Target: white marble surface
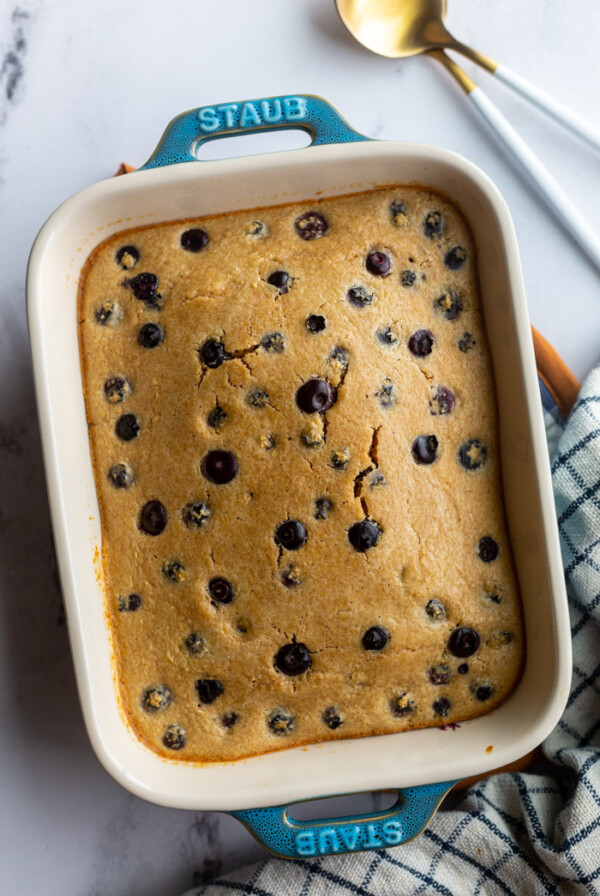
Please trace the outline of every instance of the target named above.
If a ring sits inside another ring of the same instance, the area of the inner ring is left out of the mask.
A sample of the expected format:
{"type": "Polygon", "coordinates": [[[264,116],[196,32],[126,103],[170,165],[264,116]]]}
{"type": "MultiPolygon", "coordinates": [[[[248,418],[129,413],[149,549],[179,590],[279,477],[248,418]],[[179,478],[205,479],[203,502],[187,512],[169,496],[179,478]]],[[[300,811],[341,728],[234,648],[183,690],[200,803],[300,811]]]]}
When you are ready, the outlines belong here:
{"type": "MultiPolygon", "coordinates": [[[[232,0],[158,3],[154,0],[102,0],[98,3],[0,0],[0,202],[2,273],[0,280],[0,759],[0,873],[3,893],[43,892],[46,896],[177,896],[197,880],[264,854],[241,827],[229,817],[160,809],[126,794],[99,766],[88,743],[78,705],[55,568],[31,378],[24,305],[24,275],[29,248],[45,217],[70,194],[113,173],[122,159],[138,166],[148,157],[169,118],[189,107],[278,93],[315,92],[333,101],[356,128],[373,137],[439,143],[470,157],[495,180],[509,203],[518,230],[532,321],[556,346],[580,378],[600,359],[600,278],[595,270],[527,186],[445,73],[428,59],[393,61],[376,58],[352,43],[340,25],[331,0],[232,0]]],[[[600,124],[598,89],[600,85],[600,7],[595,0],[502,0],[450,0],[449,23],[458,35],[536,82],[600,124]]],[[[600,158],[482,73],[477,78],[565,186],[593,226],[600,227],[600,158]]],[[[266,134],[254,143],[263,150],[292,145],[294,138],[266,134]]]]}

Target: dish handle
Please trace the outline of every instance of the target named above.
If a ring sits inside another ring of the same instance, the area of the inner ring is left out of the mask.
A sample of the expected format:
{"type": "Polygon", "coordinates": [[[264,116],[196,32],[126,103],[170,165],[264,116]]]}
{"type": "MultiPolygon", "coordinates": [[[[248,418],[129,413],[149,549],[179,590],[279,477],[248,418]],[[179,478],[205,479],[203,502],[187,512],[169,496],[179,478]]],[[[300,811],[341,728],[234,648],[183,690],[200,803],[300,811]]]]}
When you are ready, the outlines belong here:
{"type": "Polygon", "coordinates": [[[200,147],[209,140],[265,131],[284,129],[301,129],[311,136],[311,145],[368,141],[368,138],[353,129],[333,106],[321,97],[303,94],[270,97],[201,107],[181,114],[170,122],[150,159],[138,171],[186,162],[199,161],[197,154],[200,147]]]}
{"type": "Polygon", "coordinates": [[[235,811],[228,813],[242,822],[259,842],[275,855],[285,858],[313,857],[362,851],[400,845],[420,834],[432,818],[443,799],[458,781],[454,780],[398,790],[396,802],[388,810],[359,816],[335,817],[310,821],[302,821],[292,817],[287,806],[281,806],[235,811]]]}

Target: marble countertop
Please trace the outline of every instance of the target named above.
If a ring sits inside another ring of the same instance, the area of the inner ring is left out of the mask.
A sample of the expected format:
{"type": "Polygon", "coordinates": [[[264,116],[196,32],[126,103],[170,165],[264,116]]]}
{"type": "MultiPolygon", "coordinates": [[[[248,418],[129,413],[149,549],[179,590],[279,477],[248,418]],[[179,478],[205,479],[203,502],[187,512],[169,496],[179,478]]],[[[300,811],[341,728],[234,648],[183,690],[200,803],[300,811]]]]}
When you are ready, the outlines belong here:
{"type": "MultiPolygon", "coordinates": [[[[25,315],[24,278],[29,248],[44,219],[71,193],[113,174],[122,160],[138,166],[149,156],[167,122],[179,112],[199,105],[283,93],[318,93],[331,100],[357,129],[372,137],[440,144],[468,156],[492,177],[508,201],[519,236],[531,318],[580,378],[600,359],[600,275],[535,195],[443,70],[427,58],[396,61],[374,57],[347,38],[330,0],[235,0],[153,3],[142,0],[108,0],[95,4],[23,0],[18,4],[0,1],[0,215],[3,265],[0,287],[0,698],[2,706],[0,840],[3,892],[57,896],[176,896],[198,881],[265,855],[239,823],[224,815],[176,811],[148,804],[122,790],[101,768],[88,743],[77,698],[53,550],[35,406],[25,315]]],[[[520,72],[598,124],[600,6],[592,0],[479,1],[450,0],[449,24],[458,36],[520,72]]],[[[600,187],[598,156],[481,72],[476,77],[562,183],[592,225],[597,228],[600,187]]],[[[266,134],[229,147],[228,152],[270,151],[304,142],[295,134],[266,134]]]]}

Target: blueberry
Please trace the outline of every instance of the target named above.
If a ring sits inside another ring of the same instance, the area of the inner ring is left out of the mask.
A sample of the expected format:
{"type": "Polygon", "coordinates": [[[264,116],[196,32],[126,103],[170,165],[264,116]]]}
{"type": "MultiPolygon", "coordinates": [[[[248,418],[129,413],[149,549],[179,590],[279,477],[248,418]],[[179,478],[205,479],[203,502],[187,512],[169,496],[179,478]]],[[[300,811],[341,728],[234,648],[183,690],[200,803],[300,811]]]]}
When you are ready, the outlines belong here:
{"type": "Polygon", "coordinates": [[[434,300],[433,307],[439,313],[448,321],[452,321],[456,320],[463,309],[463,299],[461,294],[455,291],[450,289],[434,300]]]}
{"type": "Polygon", "coordinates": [[[415,439],[412,445],[412,454],[416,463],[424,465],[431,465],[437,460],[438,441],[435,435],[421,435],[415,439]]]}
{"type": "Polygon", "coordinates": [[[134,439],[138,436],[140,430],[140,426],[136,416],[130,413],[121,416],[117,421],[115,429],[117,436],[124,441],[130,441],[134,439]]]}
{"type": "Polygon", "coordinates": [[[307,539],[307,532],[303,524],[296,520],[287,520],[276,527],[274,539],[277,545],[282,548],[288,550],[296,550],[303,546],[307,539]]]}
{"type": "Polygon", "coordinates": [[[173,560],[163,566],[162,571],[166,578],[175,583],[183,582],[187,577],[186,568],[179,560],[173,560]]]}
{"type": "Polygon", "coordinates": [[[95,310],[94,315],[96,321],[99,325],[106,326],[116,323],[119,317],[119,307],[113,300],[106,300],[95,310]]]}
{"type": "Polygon", "coordinates": [[[162,328],[157,323],[146,323],[140,329],[138,335],[138,342],[140,346],[149,349],[159,346],[163,342],[164,334],[162,328]]]}
{"type": "Polygon", "coordinates": [[[472,350],[476,346],[476,342],[471,333],[465,332],[459,341],[458,346],[461,352],[466,353],[472,350]]]}
{"type": "Polygon", "coordinates": [[[332,730],[335,730],[343,724],[343,721],[339,714],[338,710],[333,706],[329,706],[322,712],[322,720],[325,725],[332,730]]]}
{"type": "Polygon", "coordinates": [[[198,632],[192,632],[185,638],[185,644],[189,652],[194,655],[200,655],[205,650],[205,642],[203,637],[198,632]]]}
{"type": "Polygon", "coordinates": [[[314,515],[315,519],[326,520],[329,516],[333,508],[333,503],[328,497],[321,497],[315,500],[315,510],[314,515]]]}
{"type": "Polygon", "coordinates": [[[329,409],[335,403],[337,396],[336,390],[324,379],[315,378],[307,381],[297,390],[296,397],[296,402],[301,411],[308,414],[319,412],[323,413],[329,409]]]}
{"type": "Polygon", "coordinates": [[[390,204],[390,214],[393,222],[397,224],[399,218],[406,217],[407,213],[405,204],[403,200],[399,199],[394,199],[390,204]]]}
{"type": "Polygon", "coordinates": [[[285,736],[293,731],[295,722],[293,716],[289,713],[283,710],[277,710],[272,712],[267,719],[267,724],[272,733],[278,736],[285,736]]]}
{"type": "Polygon", "coordinates": [[[417,357],[425,357],[432,353],[434,342],[434,338],[432,332],[426,329],[419,329],[408,339],[408,347],[411,353],[417,357]]]}
{"type": "Polygon", "coordinates": [[[173,701],[173,695],[170,689],[164,685],[157,685],[149,688],[145,691],[142,697],[142,706],[144,710],[150,713],[155,713],[166,710],[173,701]]]}
{"type": "Polygon", "coordinates": [[[480,639],[479,635],[473,628],[466,626],[461,626],[453,630],[447,642],[448,649],[455,657],[464,658],[471,656],[477,651],[480,645],[480,639]]]}
{"type": "Polygon", "coordinates": [[[483,702],[488,700],[494,694],[495,690],[491,684],[487,683],[474,683],[471,686],[471,691],[478,700],[483,702]]]}
{"type": "Polygon", "coordinates": [[[450,712],[451,703],[449,699],[445,697],[441,697],[433,702],[432,706],[435,716],[442,718],[446,718],[450,712]]]}
{"type": "Polygon", "coordinates": [[[131,279],[124,281],[124,285],[129,286],[132,290],[136,298],[147,303],[152,307],[156,306],[158,297],[157,292],[159,283],[158,278],[154,273],[144,272],[131,279]]]}
{"type": "Polygon", "coordinates": [[[269,403],[269,398],[267,393],[262,390],[253,390],[247,394],[247,400],[250,406],[257,408],[265,408],[269,403]]]}
{"type": "Polygon", "coordinates": [[[261,238],[266,237],[269,232],[268,227],[262,222],[257,220],[250,223],[246,228],[246,232],[248,235],[255,236],[261,238]]]}
{"type": "Polygon", "coordinates": [[[118,608],[120,612],[135,611],[140,608],[142,601],[140,595],[134,593],[129,595],[125,598],[119,597],[118,608]]]}
{"type": "Polygon", "coordinates": [[[115,376],[106,380],[104,387],[104,392],[107,400],[113,404],[122,402],[131,394],[132,388],[127,378],[120,376],[115,376]]]}
{"type": "Polygon", "coordinates": [[[437,416],[446,415],[452,412],[456,401],[454,393],[448,387],[442,386],[438,386],[433,389],[433,393],[429,402],[430,412],[433,416],[437,416]]]}
{"type": "Polygon", "coordinates": [[[389,642],[390,637],[388,632],[383,628],[379,626],[373,626],[366,631],[362,638],[362,645],[365,650],[372,651],[380,651],[386,647],[389,642]]]}
{"type": "Polygon", "coordinates": [[[299,568],[295,565],[289,565],[286,569],[282,571],[280,578],[281,583],[287,588],[292,588],[297,587],[302,584],[301,574],[299,568]]]}
{"type": "Polygon", "coordinates": [[[167,525],[167,513],[162,503],[157,500],[153,500],[146,503],[142,509],[140,516],[139,528],[148,534],[154,536],[161,534],[167,525]]]}
{"type": "Polygon", "coordinates": [[[450,666],[445,663],[441,663],[429,668],[427,674],[430,682],[435,685],[447,684],[450,679],[451,673],[450,666]]]}
{"type": "Polygon", "coordinates": [[[446,267],[453,271],[456,271],[462,268],[467,258],[467,250],[460,246],[454,246],[444,255],[444,263],[446,267]]]}
{"type": "Polygon", "coordinates": [[[393,383],[391,379],[387,376],[383,381],[380,387],[375,393],[377,399],[380,406],[385,409],[388,409],[396,404],[397,400],[393,383]]]}
{"type": "Polygon", "coordinates": [[[333,468],[339,470],[346,470],[348,467],[350,459],[350,454],[347,448],[332,450],[330,465],[333,468]]]}
{"type": "Polygon", "coordinates": [[[484,598],[488,601],[496,605],[500,605],[503,599],[503,589],[501,585],[491,582],[484,583],[485,591],[484,598]]]}
{"type": "Polygon", "coordinates": [[[348,351],[344,348],[340,346],[336,346],[329,355],[328,362],[342,377],[347,372],[349,364],[349,358],[348,351]]]}
{"type": "Polygon", "coordinates": [[[378,251],[373,251],[367,255],[366,262],[365,262],[367,270],[370,273],[376,276],[384,277],[389,274],[391,267],[391,262],[389,256],[382,252],[378,251]]]}
{"type": "Polygon", "coordinates": [[[271,285],[277,289],[280,295],[288,292],[291,284],[289,274],[285,271],[281,270],[277,270],[272,272],[267,279],[267,283],[271,285]]]}
{"type": "Polygon", "coordinates": [[[186,734],[183,728],[178,725],[171,725],[167,728],[163,738],[163,744],[166,748],[177,751],[183,749],[186,744],[186,734]]]}
{"type": "Polygon", "coordinates": [[[374,296],[372,292],[370,292],[363,286],[352,286],[347,293],[347,299],[351,305],[359,308],[372,304],[374,296]]]}
{"type": "Polygon", "coordinates": [[[181,235],[180,242],[182,248],[189,252],[198,253],[208,244],[209,240],[208,234],[203,230],[199,228],[195,228],[186,231],[181,235]]]}
{"type": "Polygon", "coordinates": [[[208,414],[206,419],[208,426],[216,430],[220,429],[224,424],[227,418],[227,414],[221,406],[217,404],[208,414]]]}
{"type": "Polygon", "coordinates": [[[323,331],[326,326],[326,319],[321,315],[313,314],[306,317],[306,326],[309,331],[313,333],[317,333],[323,331]]]}
{"type": "Polygon", "coordinates": [[[238,463],[236,458],[231,452],[223,450],[212,450],[206,454],[201,463],[201,470],[204,477],[214,484],[224,484],[228,483],[234,479],[238,472],[238,463]]]}
{"type": "Polygon", "coordinates": [[[275,447],[276,443],[275,436],[271,433],[267,433],[262,436],[259,444],[267,451],[271,450],[275,447]]]}
{"type": "Polygon", "coordinates": [[[416,707],[415,701],[406,693],[404,692],[392,697],[390,701],[390,709],[393,715],[397,717],[403,717],[415,711],[416,707]]]}
{"type": "Polygon", "coordinates": [[[428,601],[425,607],[425,611],[429,618],[435,621],[440,621],[446,619],[447,613],[444,605],[440,600],[433,598],[428,601]]]}
{"type": "Polygon", "coordinates": [[[139,259],[140,255],[139,251],[134,245],[127,245],[118,249],[115,256],[117,264],[123,269],[125,270],[133,268],[139,259]]]}
{"type": "Polygon", "coordinates": [[[328,231],[329,225],[325,217],[314,211],[308,211],[298,217],[294,223],[294,227],[298,236],[304,240],[309,241],[320,238],[328,231]]]}
{"type": "Polygon", "coordinates": [[[134,472],[131,467],[124,463],[118,463],[109,468],[108,475],[109,480],[114,487],[120,489],[126,489],[131,487],[135,480],[134,472]]]}
{"type": "Polygon", "coordinates": [[[208,506],[204,502],[189,502],[182,510],[182,518],[185,525],[189,528],[200,528],[211,518],[211,512],[208,506]]]}
{"type": "Polygon", "coordinates": [[[441,213],[435,210],[427,213],[423,221],[423,231],[426,237],[433,240],[441,235],[445,229],[445,222],[441,213]]]}
{"type": "Polygon", "coordinates": [[[497,542],[491,536],[486,536],[481,538],[478,544],[478,555],[481,560],[486,563],[493,562],[498,557],[499,549],[497,542]]]}
{"type": "Polygon", "coordinates": [[[467,674],[469,670],[469,665],[465,663],[461,663],[457,668],[457,672],[462,675],[467,674]]]}
{"type": "Polygon", "coordinates": [[[380,343],[385,346],[396,346],[398,343],[398,337],[391,326],[385,326],[378,329],[377,334],[377,338],[380,343]]]}
{"type": "Polygon", "coordinates": [[[383,474],[379,471],[374,471],[369,478],[369,485],[371,490],[382,487],[386,486],[386,480],[383,474]]]}
{"type": "Polygon", "coordinates": [[[487,461],[487,448],[479,439],[470,439],[461,445],[458,454],[459,462],[466,470],[471,471],[479,469],[487,461]]]}
{"type": "Polygon", "coordinates": [[[201,346],[199,351],[202,362],[208,367],[212,369],[216,369],[225,361],[231,358],[231,355],[226,351],[223,343],[217,340],[209,339],[201,346]]]}
{"type": "Polygon", "coordinates": [[[265,351],[277,354],[282,353],[285,348],[285,340],[283,334],[279,332],[275,332],[264,335],[261,341],[261,346],[265,351]]]}
{"type": "Polygon", "coordinates": [[[233,727],[238,721],[239,717],[237,713],[230,711],[232,712],[224,713],[221,717],[221,724],[224,728],[229,729],[233,727]]]}
{"type": "Polygon", "coordinates": [[[373,520],[365,519],[353,524],[348,531],[348,538],[353,548],[358,552],[363,553],[376,545],[380,539],[382,530],[379,524],[373,520]]]}
{"type": "Polygon", "coordinates": [[[235,595],[233,585],[227,579],[220,577],[215,577],[210,580],[208,584],[208,592],[213,602],[223,604],[227,604],[231,603],[235,595]]]}
{"type": "Polygon", "coordinates": [[[400,280],[403,287],[410,288],[414,286],[416,282],[417,278],[416,273],[410,269],[405,269],[401,274],[400,280]]]}
{"type": "Polygon", "coordinates": [[[222,695],[225,689],[223,685],[219,680],[213,679],[198,679],[195,683],[195,687],[200,703],[206,705],[210,705],[222,695]]]}
{"type": "Polygon", "coordinates": [[[294,642],[282,646],[277,652],[274,659],[275,667],[284,674],[290,676],[296,676],[302,674],[311,668],[312,663],[310,654],[305,644],[298,642],[294,642]]]}

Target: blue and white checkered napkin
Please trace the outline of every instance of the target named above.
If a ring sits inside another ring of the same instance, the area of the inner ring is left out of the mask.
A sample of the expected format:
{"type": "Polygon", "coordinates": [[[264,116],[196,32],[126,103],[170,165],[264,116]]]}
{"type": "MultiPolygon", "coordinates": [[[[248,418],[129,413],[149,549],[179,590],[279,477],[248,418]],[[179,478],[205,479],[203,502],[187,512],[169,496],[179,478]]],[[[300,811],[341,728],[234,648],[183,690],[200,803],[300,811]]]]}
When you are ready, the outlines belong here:
{"type": "Polygon", "coordinates": [[[289,862],[272,859],[241,870],[192,891],[187,896],[222,896],[223,892],[269,896],[427,896],[432,893],[459,896],[510,894],[516,896],[600,894],[600,367],[590,374],[566,426],[548,391],[541,385],[550,452],[555,455],[552,468],[565,571],[568,585],[574,659],[572,688],[564,716],[544,744],[545,774],[519,773],[496,775],[469,788],[456,810],[439,812],[421,837],[402,846],[375,852],[289,862]]]}

